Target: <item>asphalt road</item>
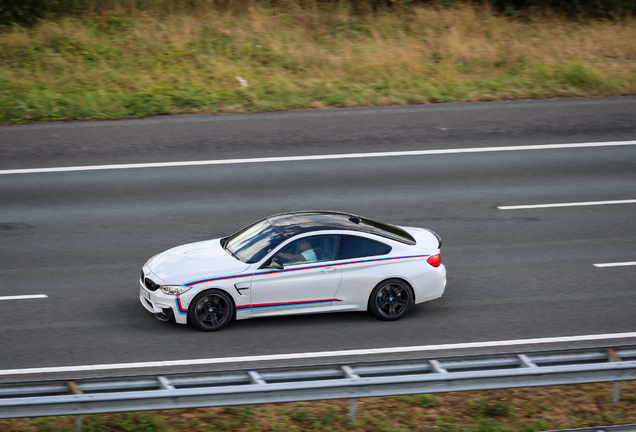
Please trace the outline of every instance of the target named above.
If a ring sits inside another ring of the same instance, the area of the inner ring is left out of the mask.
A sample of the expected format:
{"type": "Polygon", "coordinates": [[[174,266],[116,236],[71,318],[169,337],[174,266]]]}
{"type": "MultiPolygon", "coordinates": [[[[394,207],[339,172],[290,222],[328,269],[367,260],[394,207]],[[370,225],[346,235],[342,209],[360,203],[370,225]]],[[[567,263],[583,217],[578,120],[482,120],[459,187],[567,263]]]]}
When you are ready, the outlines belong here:
{"type": "MultiPolygon", "coordinates": [[[[517,210],[500,210],[496,206],[636,199],[636,145],[625,146],[264,163],[29,174],[0,175],[0,296],[47,294],[46,299],[0,301],[0,369],[205,358],[630,332],[636,331],[636,266],[596,268],[595,263],[636,261],[636,204],[517,210]],[[328,209],[348,211],[395,224],[429,227],[443,237],[443,260],[448,272],[448,286],[443,298],[413,308],[403,320],[383,323],[363,312],[236,321],[219,333],[202,333],[191,327],[159,322],[139,304],[137,279],[141,265],[154,254],[179,244],[224,236],[265,215],[297,209],[328,209]]],[[[120,122],[88,122],[0,126],[0,169],[369,152],[636,140],[636,97],[617,98],[514,102],[310,111],[266,114],[164,117],[120,122]]]]}

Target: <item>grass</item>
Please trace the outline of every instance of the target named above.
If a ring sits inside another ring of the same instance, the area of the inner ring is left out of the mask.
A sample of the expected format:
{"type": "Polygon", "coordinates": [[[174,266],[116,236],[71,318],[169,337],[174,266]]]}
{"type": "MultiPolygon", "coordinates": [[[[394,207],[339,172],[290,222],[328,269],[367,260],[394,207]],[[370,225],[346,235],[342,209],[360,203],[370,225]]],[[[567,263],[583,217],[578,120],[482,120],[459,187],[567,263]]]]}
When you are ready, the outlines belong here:
{"type": "MultiPolygon", "coordinates": [[[[612,384],[594,384],[469,392],[359,399],[357,419],[353,423],[348,416],[349,400],[340,400],[245,406],[84,416],[84,432],[175,432],[182,431],[201,432],[224,431],[340,431],[361,432],[365,431],[480,432],[531,432],[558,429],[636,423],[636,381],[621,383],[621,400],[616,405],[612,400],[612,384]]],[[[0,428],[3,432],[64,431],[73,430],[74,417],[0,420],[0,428]]]]}
{"type": "Polygon", "coordinates": [[[250,112],[293,109],[590,96],[636,94],[636,17],[617,21],[570,21],[544,13],[531,16],[524,21],[496,15],[486,7],[465,5],[448,8],[424,6],[397,13],[354,15],[346,7],[292,6],[277,8],[253,8],[241,13],[221,13],[208,9],[164,15],[116,12],[43,22],[30,29],[17,28],[0,34],[0,123],[58,120],[131,118],[162,114],[206,112],[250,112]],[[241,88],[237,75],[248,81],[249,87],[241,88]]]}

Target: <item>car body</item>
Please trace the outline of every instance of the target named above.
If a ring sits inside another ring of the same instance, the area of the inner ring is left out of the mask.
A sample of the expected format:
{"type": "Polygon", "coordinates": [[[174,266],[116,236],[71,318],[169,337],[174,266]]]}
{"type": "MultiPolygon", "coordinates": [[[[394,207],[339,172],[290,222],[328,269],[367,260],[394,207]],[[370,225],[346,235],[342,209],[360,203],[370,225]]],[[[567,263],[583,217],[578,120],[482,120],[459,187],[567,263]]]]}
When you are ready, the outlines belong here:
{"type": "Polygon", "coordinates": [[[403,316],[412,304],[432,300],[442,295],[446,285],[446,269],[441,263],[441,238],[435,233],[425,228],[399,227],[377,222],[352,214],[328,211],[300,211],[269,216],[227,237],[178,246],[153,257],[142,267],[140,282],[140,302],[160,320],[167,321],[172,319],[181,324],[191,322],[201,330],[213,331],[222,328],[233,318],[237,320],[267,316],[369,310],[381,320],[395,320],[403,316]]]}

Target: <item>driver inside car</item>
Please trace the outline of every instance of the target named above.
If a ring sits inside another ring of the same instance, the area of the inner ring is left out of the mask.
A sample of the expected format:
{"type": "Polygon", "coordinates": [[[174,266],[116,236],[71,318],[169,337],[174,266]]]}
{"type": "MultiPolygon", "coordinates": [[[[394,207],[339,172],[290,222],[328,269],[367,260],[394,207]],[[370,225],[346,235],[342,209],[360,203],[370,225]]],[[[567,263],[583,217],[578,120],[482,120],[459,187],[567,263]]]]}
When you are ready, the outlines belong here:
{"type": "Polygon", "coordinates": [[[317,257],[316,253],[313,249],[309,241],[305,239],[299,241],[298,246],[301,252],[300,254],[285,253],[283,252],[279,253],[278,256],[281,260],[281,261],[289,263],[294,262],[313,261],[317,261],[317,257]]]}

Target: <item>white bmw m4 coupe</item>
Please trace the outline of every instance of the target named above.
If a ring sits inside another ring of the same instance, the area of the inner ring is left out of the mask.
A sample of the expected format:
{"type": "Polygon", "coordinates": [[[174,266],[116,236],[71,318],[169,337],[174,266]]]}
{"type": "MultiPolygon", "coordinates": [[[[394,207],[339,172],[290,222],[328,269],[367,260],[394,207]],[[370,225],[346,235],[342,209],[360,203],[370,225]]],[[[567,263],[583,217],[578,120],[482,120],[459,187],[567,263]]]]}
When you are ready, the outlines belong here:
{"type": "Polygon", "coordinates": [[[325,211],[301,211],[270,216],[251,225],[228,237],[198,242],[176,247],[152,257],[142,268],[140,282],[140,301],[144,307],[162,321],[174,320],[182,324],[190,322],[200,330],[215,331],[224,328],[233,318],[237,320],[267,316],[367,310],[381,320],[396,320],[404,316],[412,305],[439,298],[443,294],[446,284],[446,269],[441,263],[441,238],[429,229],[393,226],[348,213],[325,211]]]}

